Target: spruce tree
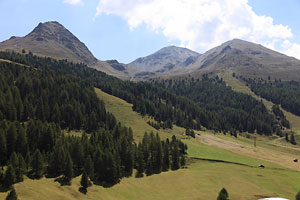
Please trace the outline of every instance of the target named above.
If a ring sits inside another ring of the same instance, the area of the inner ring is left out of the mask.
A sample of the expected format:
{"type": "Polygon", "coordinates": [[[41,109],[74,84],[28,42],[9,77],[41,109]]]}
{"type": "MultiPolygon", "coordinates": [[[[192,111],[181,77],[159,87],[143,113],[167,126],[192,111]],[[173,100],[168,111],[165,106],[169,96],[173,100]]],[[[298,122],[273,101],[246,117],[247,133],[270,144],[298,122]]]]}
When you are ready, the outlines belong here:
{"type": "Polygon", "coordinates": [[[296,145],[297,143],[296,144],[294,133],[292,133],[291,136],[291,142],[290,140],[291,144],[296,145]]]}
{"type": "Polygon", "coordinates": [[[172,156],[172,161],[171,168],[172,170],[176,170],[179,169],[179,157],[178,144],[176,140],[173,145],[172,156]]]}
{"type": "Polygon", "coordinates": [[[137,168],[136,177],[139,178],[139,177],[143,177],[143,174],[145,170],[145,163],[143,157],[143,152],[139,149],[138,148],[137,157],[137,168]]]}
{"type": "Polygon", "coordinates": [[[25,159],[26,167],[26,168],[28,172],[31,167],[31,165],[32,159],[29,151],[27,151],[25,159]]]}
{"type": "Polygon", "coordinates": [[[69,183],[70,183],[70,182],[74,176],[73,166],[73,162],[71,157],[69,153],[67,151],[66,162],[66,167],[64,173],[65,180],[69,183]]]}
{"type": "Polygon", "coordinates": [[[229,196],[227,190],[225,188],[221,188],[223,189],[219,192],[218,198],[217,196],[217,200],[229,200],[229,196]]]}
{"type": "Polygon", "coordinates": [[[17,172],[18,170],[17,177],[18,181],[23,181],[23,175],[26,173],[27,169],[26,164],[22,155],[23,154],[18,153],[18,162],[19,160],[18,164],[18,168],[17,172]]]}
{"type": "Polygon", "coordinates": [[[153,174],[153,168],[151,159],[148,159],[146,166],[146,175],[149,176],[153,174]]]}
{"type": "Polygon", "coordinates": [[[7,194],[6,200],[17,200],[18,198],[14,188],[13,188],[8,195],[7,194]]]}
{"type": "Polygon", "coordinates": [[[86,172],[84,171],[82,175],[80,183],[83,188],[86,189],[89,185],[88,176],[86,172]]]}
{"type": "Polygon", "coordinates": [[[6,140],[5,135],[2,129],[0,129],[0,166],[4,166],[6,164],[7,158],[7,151],[6,140]]]}
{"type": "Polygon", "coordinates": [[[7,137],[7,156],[9,156],[10,158],[11,155],[15,150],[17,135],[16,127],[14,123],[11,123],[11,124],[8,130],[7,137]]]}
{"type": "Polygon", "coordinates": [[[166,142],[164,146],[164,153],[163,157],[164,155],[163,160],[163,166],[162,170],[164,171],[168,171],[170,166],[170,159],[169,154],[170,156],[169,147],[169,142],[166,142]]]}
{"type": "Polygon", "coordinates": [[[94,174],[94,165],[90,155],[89,154],[86,160],[84,168],[84,172],[86,172],[86,173],[89,177],[93,178],[94,174]]]}
{"type": "Polygon", "coordinates": [[[11,166],[13,165],[9,165],[7,169],[5,174],[4,183],[5,187],[9,188],[16,182],[16,178],[15,169],[11,166]]]}
{"type": "Polygon", "coordinates": [[[43,172],[44,162],[43,157],[40,151],[38,149],[34,152],[32,160],[32,170],[36,178],[40,178],[43,174],[43,172]]]}

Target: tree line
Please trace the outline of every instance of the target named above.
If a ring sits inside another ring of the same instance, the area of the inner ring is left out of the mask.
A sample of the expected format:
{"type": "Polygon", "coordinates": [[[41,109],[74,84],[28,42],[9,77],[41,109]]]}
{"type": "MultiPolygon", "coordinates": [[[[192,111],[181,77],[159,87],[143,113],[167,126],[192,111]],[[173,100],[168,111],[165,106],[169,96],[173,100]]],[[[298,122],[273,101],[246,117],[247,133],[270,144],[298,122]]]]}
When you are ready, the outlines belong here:
{"type": "Polygon", "coordinates": [[[235,131],[233,130],[254,132],[255,130],[260,134],[270,135],[271,133],[276,131],[276,119],[271,115],[267,111],[263,104],[250,96],[235,92],[230,88],[225,86],[224,82],[220,79],[216,80],[211,80],[207,77],[195,80],[194,79],[182,80],[168,80],[136,83],[128,81],[124,81],[90,68],[83,64],[76,64],[61,60],[60,61],[49,58],[43,58],[28,54],[24,55],[14,53],[0,52],[0,57],[8,59],[39,68],[44,68],[53,70],[61,74],[72,75],[78,77],[82,80],[87,80],[95,87],[99,88],[107,93],[125,100],[126,101],[133,104],[133,110],[145,115],[151,115],[159,124],[153,124],[156,128],[163,127],[170,127],[170,123],[190,129],[200,129],[203,127],[220,131],[235,131]]]}

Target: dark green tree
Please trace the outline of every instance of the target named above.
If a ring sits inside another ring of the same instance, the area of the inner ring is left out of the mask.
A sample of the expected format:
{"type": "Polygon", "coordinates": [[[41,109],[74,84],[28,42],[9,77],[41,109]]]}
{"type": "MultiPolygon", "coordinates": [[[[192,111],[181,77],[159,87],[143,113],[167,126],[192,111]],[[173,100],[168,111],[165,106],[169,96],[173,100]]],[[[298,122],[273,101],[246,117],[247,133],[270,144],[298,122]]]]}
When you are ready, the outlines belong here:
{"type": "Polygon", "coordinates": [[[6,198],[6,200],[17,200],[18,199],[15,189],[13,188],[9,193],[6,198]]]}
{"type": "Polygon", "coordinates": [[[7,151],[6,140],[5,135],[2,129],[0,129],[0,166],[4,166],[7,160],[7,151]]]}
{"type": "Polygon", "coordinates": [[[289,140],[288,133],[286,133],[285,135],[285,139],[288,143],[289,140]]]}
{"type": "Polygon", "coordinates": [[[64,171],[64,175],[65,179],[69,184],[70,182],[74,176],[73,166],[73,162],[71,157],[69,153],[67,151],[66,162],[66,167],[64,171]]]}
{"type": "Polygon", "coordinates": [[[37,149],[34,153],[32,159],[32,170],[34,174],[34,175],[36,178],[40,178],[43,174],[44,166],[44,160],[42,155],[40,151],[37,149]]]}
{"type": "Polygon", "coordinates": [[[221,188],[223,189],[219,192],[218,198],[217,196],[217,200],[229,200],[229,196],[227,190],[225,188],[221,188]]]}
{"type": "Polygon", "coordinates": [[[291,144],[296,145],[297,143],[296,144],[294,133],[292,133],[291,136],[291,142],[290,140],[291,144]]]}
{"type": "Polygon", "coordinates": [[[83,188],[85,189],[89,186],[89,182],[87,173],[84,171],[82,175],[80,183],[83,188]]]}
{"type": "Polygon", "coordinates": [[[86,160],[84,168],[84,173],[85,171],[87,175],[92,178],[94,175],[94,165],[90,155],[88,155],[86,160]]]}
{"type": "Polygon", "coordinates": [[[12,165],[9,165],[6,171],[4,181],[4,185],[8,188],[10,188],[16,181],[16,177],[15,170],[12,165]]]}
{"type": "Polygon", "coordinates": [[[173,146],[172,155],[172,159],[171,168],[172,170],[176,170],[179,169],[179,155],[178,146],[177,142],[174,142],[173,146]]]}
{"type": "Polygon", "coordinates": [[[164,171],[168,171],[170,166],[170,155],[169,144],[168,139],[167,141],[164,145],[163,164],[162,170],[164,171]]]}

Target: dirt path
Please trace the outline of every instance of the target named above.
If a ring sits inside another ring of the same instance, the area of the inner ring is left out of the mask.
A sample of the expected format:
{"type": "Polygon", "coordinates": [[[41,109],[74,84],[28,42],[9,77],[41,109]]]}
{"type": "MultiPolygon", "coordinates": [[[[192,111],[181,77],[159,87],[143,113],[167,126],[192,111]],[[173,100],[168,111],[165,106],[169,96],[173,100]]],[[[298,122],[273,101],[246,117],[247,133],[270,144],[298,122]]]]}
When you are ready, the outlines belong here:
{"type": "Polygon", "coordinates": [[[292,161],[297,157],[300,157],[300,155],[278,151],[274,149],[270,149],[263,147],[255,147],[245,143],[246,144],[241,144],[231,141],[220,138],[219,137],[207,134],[202,134],[199,136],[198,134],[196,138],[205,144],[214,146],[234,152],[263,160],[270,161],[285,167],[296,170],[300,171],[300,163],[296,163],[292,161]]]}

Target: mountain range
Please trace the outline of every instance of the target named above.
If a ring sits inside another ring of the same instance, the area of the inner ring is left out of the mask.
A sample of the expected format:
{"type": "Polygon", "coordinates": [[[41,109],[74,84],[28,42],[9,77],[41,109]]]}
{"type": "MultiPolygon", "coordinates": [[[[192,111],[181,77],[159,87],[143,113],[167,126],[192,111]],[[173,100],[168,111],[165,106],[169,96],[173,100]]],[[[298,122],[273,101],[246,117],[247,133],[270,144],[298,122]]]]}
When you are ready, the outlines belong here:
{"type": "Polygon", "coordinates": [[[204,73],[211,72],[218,72],[226,70],[230,70],[239,75],[250,77],[256,76],[261,77],[265,77],[269,76],[288,80],[299,79],[300,67],[300,61],[296,59],[277,52],[267,48],[261,45],[237,39],[226,42],[202,54],[196,52],[188,49],[174,46],[165,47],[150,55],[136,59],[128,64],[119,63],[117,60],[102,61],[97,59],[82,42],[60,23],[56,22],[41,23],[30,33],[23,37],[17,37],[13,36],[9,39],[0,43],[0,50],[13,50],[19,52],[23,50],[30,51],[36,55],[52,57],[58,59],[66,59],[73,62],[78,62],[85,63],[90,67],[122,79],[141,80],[146,80],[150,78],[165,77],[174,77],[190,75],[196,77],[204,73]]]}

